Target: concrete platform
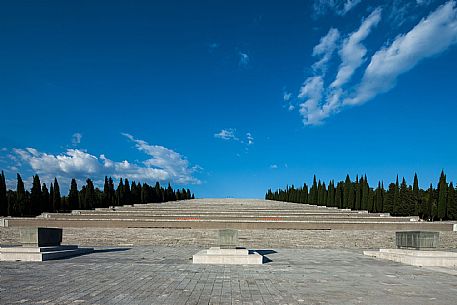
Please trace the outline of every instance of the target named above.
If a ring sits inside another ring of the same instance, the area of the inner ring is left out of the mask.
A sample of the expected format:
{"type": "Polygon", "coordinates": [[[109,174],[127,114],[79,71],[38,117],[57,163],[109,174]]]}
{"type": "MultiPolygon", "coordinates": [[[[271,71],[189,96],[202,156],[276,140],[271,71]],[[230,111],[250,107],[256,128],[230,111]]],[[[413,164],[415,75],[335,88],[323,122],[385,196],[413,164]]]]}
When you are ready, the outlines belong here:
{"type": "Polygon", "coordinates": [[[364,255],[382,259],[389,260],[406,264],[415,266],[428,267],[448,267],[453,268],[457,267],[457,252],[435,251],[431,250],[427,251],[419,250],[393,249],[381,249],[378,251],[363,251],[364,255]]]}
{"type": "Polygon", "coordinates": [[[263,264],[263,256],[257,253],[251,253],[246,249],[239,248],[235,249],[222,249],[218,247],[213,247],[207,250],[203,250],[194,255],[193,256],[193,264],[221,264],[242,265],[263,264]]]}
{"type": "Polygon", "coordinates": [[[0,261],[45,261],[49,260],[65,258],[90,253],[95,250],[92,248],[80,248],[74,245],[68,245],[66,246],[60,246],[38,247],[30,247],[14,246],[0,247],[0,261]]]}

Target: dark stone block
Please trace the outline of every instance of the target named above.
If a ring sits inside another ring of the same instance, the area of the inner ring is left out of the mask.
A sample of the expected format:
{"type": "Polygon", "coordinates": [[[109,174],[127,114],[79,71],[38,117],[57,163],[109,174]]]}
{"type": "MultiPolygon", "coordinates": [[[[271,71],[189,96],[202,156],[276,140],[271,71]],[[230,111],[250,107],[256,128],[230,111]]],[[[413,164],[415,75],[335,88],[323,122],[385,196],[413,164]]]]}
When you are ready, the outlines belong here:
{"type": "Polygon", "coordinates": [[[23,246],[35,247],[56,246],[60,246],[62,239],[62,228],[45,228],[40,227],[36,228],[20,228],[20,241],[23,246]]]}

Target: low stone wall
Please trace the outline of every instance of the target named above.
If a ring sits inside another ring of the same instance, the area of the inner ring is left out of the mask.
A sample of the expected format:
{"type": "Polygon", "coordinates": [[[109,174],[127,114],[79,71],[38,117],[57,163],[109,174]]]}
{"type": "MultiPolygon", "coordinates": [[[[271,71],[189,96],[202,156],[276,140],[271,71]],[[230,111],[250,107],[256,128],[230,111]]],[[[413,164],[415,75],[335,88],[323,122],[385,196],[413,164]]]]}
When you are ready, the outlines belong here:
{"type": "MultiPolygon", "coordinates": [[[[366,231],[360,230],[354,231],[332,230],[239,230],[240,245],[253,249],[286,248],[329,248],[366,249],[395,248],[395,231],[366,231]]],[[[216,245],[218,230],[178,229],[132,228],[65,228],[63,232],[63,239],[62,244],[75,244],[83,246],[132,246],[155,245],[176,247],[193,245],[205,248],[216,245]]],[[[19,244],[19,228],[0,228],[0,244],[19,244]]],[[[440,249],[457,249],[457,232],[440,232],[440,249]]]]}

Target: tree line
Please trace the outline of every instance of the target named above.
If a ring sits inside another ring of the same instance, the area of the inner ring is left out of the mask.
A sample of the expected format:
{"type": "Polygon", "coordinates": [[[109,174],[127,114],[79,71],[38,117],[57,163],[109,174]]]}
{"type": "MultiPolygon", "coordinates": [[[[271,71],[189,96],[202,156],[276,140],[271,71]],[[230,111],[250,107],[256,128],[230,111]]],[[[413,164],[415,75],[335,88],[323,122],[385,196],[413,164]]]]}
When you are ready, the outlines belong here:
{"type": "Polygon", "coordinates": [[[398,174],[395,182],[389,184],[386,190],[383,182],[379,181],[376,188],[370,187],[366,175],[356,178],[353,182],[347,174],[345,181],[341,181],[335,184],[334,180],[330,180],[327,185],[314,177],[312,185],[309,189],[306,183],[301,187],[296,188],[292,185],[274,192],[270,189],[266,192],[265,199],[272,200],[317,205],[358,210],[367,210],[373,213],[389,213],[394,216],[418,216],[422,219],[431,221],[436,220],[457,220],[457,204],[456,189],[452,182],[448,183],[444,171],[442,171],[436,188],[431,184],[427,190],[420,189],[416,173],[412,186],[407,184],[404,177],[399,183],[398,174]]]}
{"type": "Polygon", "coordinates": [[[25,190],[24,184],[20,174],[17,174],[17,185],[16,190],[7,189],[5,176],[2,170],[0,177],[0,216],[36,216],[44,212],[62,212],[79,209],[84,209],[105,208],[111,206],[115,206],[135,204],[156,203],[180,200],[194,199],[194,194],[188,189],[180,189],[174,190],[169,183],[167,188],[162,187],[158,181],[153,186],[143,183],[132,181],[131,183],[126,179],[120,179],[116,189],[112,177],[105,177],[103,191],[96,187],[91,179],[87,179],[85,184],[79,191],[76,179],[72,179],[70,185],[68,196],[62,196],[57,178],[51,183],[49,189],[45,183],[41,183],[40,179],[38,175],[33,175],[33,181],[31,191],[25,190]]]}

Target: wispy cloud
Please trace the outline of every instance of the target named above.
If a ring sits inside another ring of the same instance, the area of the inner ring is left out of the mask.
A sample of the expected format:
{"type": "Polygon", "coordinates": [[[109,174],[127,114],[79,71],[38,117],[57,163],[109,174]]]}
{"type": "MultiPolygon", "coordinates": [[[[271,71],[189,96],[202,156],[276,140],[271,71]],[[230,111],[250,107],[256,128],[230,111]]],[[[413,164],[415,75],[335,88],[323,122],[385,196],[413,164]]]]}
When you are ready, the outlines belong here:
{"type": "Polygon", "coordinates": [[[251,133],[249,132],[247,133],[246,134],[247,144],[250,145],[254,144],[254,139],[251,133]]]}
{"type": "Polygon", "coordinates": [[[131,134],[122,134],[131,141],[135,143],[135,147],[150,157],[141,163],[131,162],[127,160],[119,161],[114,161],[108,158],[103,153],[98,157],[84,150],[78,149],[69,149],[59,154],[49,154],[38,150],[34,148],[27,148],[23,149],[17,148],[13,149],[14,155],[25,164],[29,166],[34,173],[40,174],[44,181],[49,181],[55,176],[62,179],[67,179],[76,178],[83,181],[86,178],[90,178],[100,181],[106,175],[116,178],[127,178],[133,180],[140,180],[144,182],[153,182],[158,181],[165,182],[169,181],[180,184],[197,184],[201,182],[192,175],[197,171],[197,167],[191,167],[187,159],[178,153],[162,146],[148,144],[146,141],[136,139],[131,134]]]}
{"type": "Polygon", "coordinates": [[[359,68],[364,61],[367,51],[366,47],[361,43],[370,33],[373,27],[377,25],[381,19],[381,9],[377,8],[364,20],[359,28],[356,32],[350,34],[344,41],[339,53],[341,59],[341,63],[336,77],[330,87],[338,88],[345,84],[351,77],[356,69],[359,68]]]}
{"type": "Polygon", "coordinates": [[[434,56],[441,53],[457,42],[457,10],[455,1],[450,1],[438,8],[427,17],[423,19],[408,33],[397,36],[391,44],[382,48],[372,56],[371,61],[366,69],[362,79],[355,92],[351,97],[345,99],[343,103],[352,105],[364,103],[379,94],[387,91],[394,87],[397,77],[401,74],[410,70],[419,63],[422,59],[434,56]]]}
{"type": "Polygon", "coordinates": [[[315,72],[320,72],[324,75],[327,69],[327,64],[337,47],[337,44],[340,37],[340,34],[338,30],[332,27],[327,34],[321,38],[319,44],[314,47],[313,51],[313,55],[321,58],[311,66],[315,72]]]}
{"type": "Polygon", "coordinates": [[[238,136],[235,128],[229,128],[227,129],[223,129],[217,133],[214,134],[214,137],[220,139],[228,141],[235,141],[244,144],[249,145],[247,146],[254,144],[254,138],[251,132],[246,132],[245,137],[241,137],[241,138],[238,136]]]}
{"type": "Polygon", "coordinates": [[[250,62],[250,58],[248,54],[240,51],[239,54],[239,66],[243,67],[247,67],[248,66],[250,62]]]}
{"type": "Polygon", "coordinates": [[[398,76],[410,70],[423,59],[440,54],[457,42],[457,16],[456,1],[452,0],[441,6],[417,23],[409,32],[399,35],[390,42],[382,47],[369,58],[369,63],[363,72],[361,78],[353,80],[354,72],[367,62],[367,49],[362,43],[381,19],[381,9],[377,8],[364,20],[356,31],[346,36],[339,48],[339,53],[341,61],[334,80],[326,86],[323,69],[315,69],[316,66],[325,68],[329,53],[315,50],[332,50],[333,44],[323,44],[331,37],[330,32],[321,39],[318,45],[314,48],[313,55],[317,55],[319,59],[313,66],[314,75],[307,78],[301,87],[297,96],[300,103],[299,111],[305,125],[318,125],[331,115],[337,113],[346,106],[361,104],[394,87],[398,76]],[[325,49],[324,45],[332,46],[325,49]]]}
{"type": "Polygon", "coordinates": [[[72,144],[75,146],[81,143],[82,135],[81,133],[74,133],[72,136],[72,144]]]}
{"type": "Polygon", "coordinates": [[[235,137],[236,129],[230,128],[228,129],[223,129],[217,133],[214,134],[214,137],[217,138],[225,140],[232,140],[239,141],[239,138],[235,137]]]}
{"type": "Polygon", "coordinates": [[[333,12],[338,15],[343,16],[346,14],[362,1],[360,0],[315,0],[313,5],[315,17],[318,17],[324,15],[329,11],[333,12]]]}
{"type": "Polygon", "coordinates": [[[272,164],[271,166],[270,164],[270,169],[277,169],[278,167],[278,165],[276,164],[272,164]]]}

